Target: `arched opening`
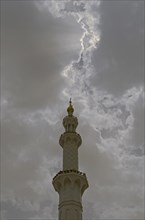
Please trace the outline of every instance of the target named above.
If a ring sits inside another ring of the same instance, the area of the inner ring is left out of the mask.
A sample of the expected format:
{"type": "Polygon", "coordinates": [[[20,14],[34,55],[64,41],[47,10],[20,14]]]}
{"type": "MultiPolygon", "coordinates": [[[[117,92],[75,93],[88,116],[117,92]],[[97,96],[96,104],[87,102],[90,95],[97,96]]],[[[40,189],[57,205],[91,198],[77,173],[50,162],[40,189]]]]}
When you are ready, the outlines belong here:
{"type": "Polygon", "coordinates": [[[81,194],[82,196],[84,192],[87,187],[86,185],[83,185],[81,189],[81,194]]]}
{"type": "Polygon", "coordinates": [[[75,179],[74,185],[78,187],[79,189],[81,184],[80,179],[77,179],[76,181],[75,179]]]}
{"type": "Polygon", "coordinates": [[[77,209],[75,209],[75,219],[78,220],[79,220],[79,213],[77,209]]]}
{"type": "Polygon", "coordinates": [[[71,124],[68,124],[68,131],[70,131],[71,124]]]}
{"type": "Polygon", "coordinates": [[[68,144],[71,140],[68,136],[66,140],[67,142],[68,144]]]}
{"type": "Polygon", "coordinates": [[[59,182],[57,182],[56,187],[57,191],[59,192],[61,187],[61,183],[59,182]]]}
{"type": "Polygon", "coordinates": [[[70,220],[69,215],[70,210],[68,209],[66,209],[66,215],[65,213],[66,219],[66,220],[70,220]]]}
{"type": "Polygon", "coordinates": [[[64,181],[64,187],[66,188],[70,186],[71,185],[71,181],[67,176],[64,181]]]}

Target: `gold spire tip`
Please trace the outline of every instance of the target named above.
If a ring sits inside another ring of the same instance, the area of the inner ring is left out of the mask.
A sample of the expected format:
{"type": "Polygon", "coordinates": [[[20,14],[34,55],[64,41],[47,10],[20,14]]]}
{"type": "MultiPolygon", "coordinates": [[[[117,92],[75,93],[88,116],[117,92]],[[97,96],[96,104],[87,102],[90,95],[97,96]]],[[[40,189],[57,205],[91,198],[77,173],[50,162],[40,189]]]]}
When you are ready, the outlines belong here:
{"type": "Polygon", "coordinates": [[[74,111],[74,110],[71,99],[70,97],[69,105],[67,109],[68,115],[72,115],[74,111]]]}
{"type": "Polygon", "coordinates": [[[69,102],[70,106],[72,104],[71,97],[69,102]]]}

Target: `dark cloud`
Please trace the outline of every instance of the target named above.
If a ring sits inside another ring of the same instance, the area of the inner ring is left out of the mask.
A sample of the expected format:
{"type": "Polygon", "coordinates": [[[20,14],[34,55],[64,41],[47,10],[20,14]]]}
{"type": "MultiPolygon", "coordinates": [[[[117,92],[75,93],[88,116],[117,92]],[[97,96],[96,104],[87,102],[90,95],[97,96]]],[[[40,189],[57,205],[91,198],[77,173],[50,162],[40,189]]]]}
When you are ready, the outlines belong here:
{"type": "Polygon", "coordinates": [[[143,35],[144,31],[143,22],[143,1],[101,1],[100,7],[97,1],[83,1],[71,2],[49,1],[2,1],[2,27],[1,31],[2,41],[2,122],[1,126],[2,146],[1,174],[2,184],[2,215],[5,220],[10,217],[17,218],[34,218],[41,219],[45,218],[56,219],[57,215],[58,196],[52,186],[52,178],[62,167],[62,149],[58,143],[60,134],[64,132],[61,121],[66,114],[66,100],[72,95],[75,113],[79,121],[78,131],[81,135],[83,143],[79,150],[79,166],[81,171],[86,172],[90,186],[83,196],[84,219],[120,219],[143,219],[144,209],[143,192],[144,188],[143,177],[143,147],[144,143],[143,108],[143,35]],[[41,3],[45,3],[44,9],[40,7],[41,3]]]}
{"type": "Polygon", "coordinates": [[[144,63],[144,6],[143,8],[144,2],[142,1],[102,1],[100,8],[100,15],[101,13],[100,21],[101,39],[98,46],[98,49],[94,51],[92,61],[95,67],[96,71],[96,76],[94,76],[92,81],[93,85],[104,89],[116,95],[120,95],[129,88],[134,86],[143,85],[144,63]]]}
{"type": "Polygon", "coordinates": [[[136,145],[137,147],[137,149],[141,147],[142,148],[145,142],[143,141],[145,140],[144,133],[144,124],[143,122],[145,117],[144,112],[145,114],[144,109],[144,102],[143,97],[140,97],[133,111],[134,116],[134,120],[135,126],[132,133],[132,138],[131,140],[135,147],[136,145]]]}
{"type": "Polygon", "coordinates": [[[79,33],[75,30],[79,30],[77,25],[73,19],[71,18],[66,21],[65,19],[54,19],[50,13],[46,12],[42,13],[38,10],[33,1],[20,1],[22,2],[14,1],[11,2],[7,1],[3,1],[2,4],[2,57],[3,64],[2,65],[2,85],[9,102],[14,105],[16,102],[17,107],[28,108],[32,108],[45,106],[57,99],[65,84],[63,79],[60,74],[65,65],[77,56],[76,50],[81,46],[77,43],[81,30],[79,33]],[[53,92],[53,98],[51,98],[52,90],[53,92]]]}

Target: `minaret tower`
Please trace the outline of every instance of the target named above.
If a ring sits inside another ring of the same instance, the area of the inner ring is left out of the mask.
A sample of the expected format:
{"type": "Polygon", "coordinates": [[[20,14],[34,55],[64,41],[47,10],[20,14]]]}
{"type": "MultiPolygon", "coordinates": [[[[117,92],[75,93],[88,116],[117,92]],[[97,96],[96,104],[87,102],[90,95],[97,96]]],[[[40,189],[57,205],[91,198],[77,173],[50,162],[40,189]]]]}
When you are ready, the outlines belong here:
{"type": "Polygon", "coordinates": [[[63,125],[65,129],[65,131],[60,137],[59,143],[63,149],[63,170],[58,172],[54,178],[53,179],[53,185],[56,191],[58,192],[59,196],[59,220],[82,220],[82,196],[84,192],[88,187],[88,184],[87,179],[85,173],[80,172],[78,169],[78,149],[82,142],[81,137],[76,131],[76,130],[78,123],[77,117],[73,116],[74,109],[72,105],[71,99],[70,98],[69,106],[67,109],[68,114],[63,120],[63,125]]]}

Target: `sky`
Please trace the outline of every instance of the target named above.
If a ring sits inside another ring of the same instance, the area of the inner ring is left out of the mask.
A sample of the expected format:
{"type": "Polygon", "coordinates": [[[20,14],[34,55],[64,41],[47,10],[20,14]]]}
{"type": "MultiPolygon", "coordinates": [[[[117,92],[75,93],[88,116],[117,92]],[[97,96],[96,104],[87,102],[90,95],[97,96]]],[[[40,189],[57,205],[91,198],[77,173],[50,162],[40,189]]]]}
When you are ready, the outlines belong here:
{"type": "Polygon", "coordinates": [[[83,195],[83,220],[90,220],[118,220],[139,220],[144,219],[144,1],[98,1],[70,1],[56,1],[52,0],[46,1],[13,1],[2,0],[1,5],[1,216],[1,220],[16,219],[41,219],[56,220],[58,215],[58,196],[52,185],[52,179],[58,171],[62,170],[62,149],[59,145],[59,137],[64,131],[62,124],[63,117],[67,115],[66,111],[70,96],[75,109],[74,114],[78,119],[79,123],[77,131],[82,136],[82,144],[79,150],[79,165],[80,171],[85,172],[90,186],[83,195]]]}

